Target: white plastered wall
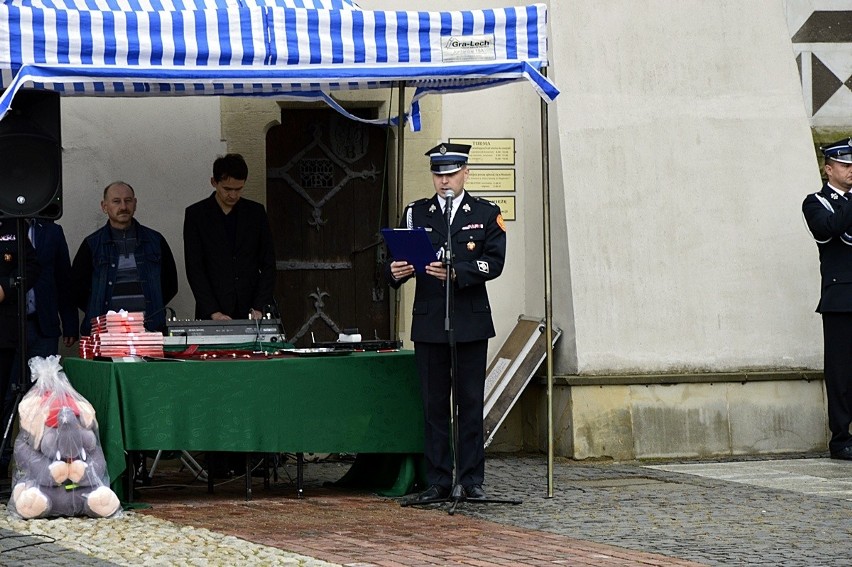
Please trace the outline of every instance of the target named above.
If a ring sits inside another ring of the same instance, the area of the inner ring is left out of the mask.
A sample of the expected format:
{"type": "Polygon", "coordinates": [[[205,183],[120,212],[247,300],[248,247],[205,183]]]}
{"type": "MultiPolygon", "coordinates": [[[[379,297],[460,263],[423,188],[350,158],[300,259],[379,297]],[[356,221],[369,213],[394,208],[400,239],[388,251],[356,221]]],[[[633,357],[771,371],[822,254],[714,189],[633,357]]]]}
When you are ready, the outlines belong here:
{"type": "MultiPolygon", "coordinates": [[[[557,372],[589,374],[754,368],[820,367],[820,321],[813,311],[819,288],[816,249],[803,227],[798,206],[806,193],[818,189],[819,180],[781,0],[709,2],[616,1],[603,3],[551,1],[551,76],[563,93],[550,108],[555,323],[566,331],[557,348],[557,372]]],[[[184,207],[208,194],[211,161],[234,141],[223,139],[220,100],[208,98],[107,99],[63,97],[64,219],[72,256],[83,237],[106,221],[98,205],[104,184],[120,177],[136,187],[139,199],[138,220],[164,233],[176,254],[182,288],[174,304],[180,316],[192,316],[192,297],[184,278],[181,227],[184,207]]],[[[436,99],[426,103],[426,132],[407,133],[405,202],[429,192],[428,177],[416,174],[424,149],[447,137],[511,137],[516,139],[517,220],[509,223],[508,261],[504,275],[489,286],[499,335],[491,343],[492,355],[520,314],[543,315],[539,100],[526,83],[436,99]]],[[[418,5],[364,0],[365,9],[423,9],[418,5]]],[[[516,2],[467,2],[463,8],[485,8],[516,2]]],[[[453,2],[435,2],[429,10],[459,9],[453,2]]]]}
{"type": "Polygon", "coordinates": [[[182,230],[185,207],[209,194],[213,160],[226,150],[220,139],[219,99],[210,97],[123,99],[67,97],[61,99],[63,162],[63,215],[59,222],[65,231],[72,260],[83,239],[106,223],[107,219],[100,206],[105,185],[116,180],[122,180],[134,187],[138,203],[135,218],[141,223],[162,233],[174,254],[179,276],[179,293],[171,304],[180,318],[192,319],[194,312],[194,299],[185,278],[182,230]]]}
{"type": "Polygon", "coordinates": [[[561,341],[558,372],[589,374],[820,367],[821,337],[819,318],[813,312],[819,293],[817,253],[801,219],[800,204],[805,195],[821,187],[782,1],[615,1],[605,2],[553,1],[550,6],[555,81],[563,92],[554,106],[559,151],[553,154],[554,171],[561,171],[565,207],[554,215],[554,241],[570,246],[570,255],[555,255],[556,321],[576,328],[576,342],[561,341]]]}

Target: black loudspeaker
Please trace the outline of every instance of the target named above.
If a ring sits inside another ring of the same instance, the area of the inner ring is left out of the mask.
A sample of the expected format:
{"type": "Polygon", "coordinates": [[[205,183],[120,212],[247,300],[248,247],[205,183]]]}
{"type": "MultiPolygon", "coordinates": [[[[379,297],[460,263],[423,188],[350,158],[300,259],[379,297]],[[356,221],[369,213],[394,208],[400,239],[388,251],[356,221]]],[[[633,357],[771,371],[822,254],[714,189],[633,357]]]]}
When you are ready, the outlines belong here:
{"type": "Polygon", "coordinates": [[[0,122],[0,218],[32,218],[59,219],[62,214],[62,158],[59,92],[23,89],[15,95],[9,112],[0,122]]]}

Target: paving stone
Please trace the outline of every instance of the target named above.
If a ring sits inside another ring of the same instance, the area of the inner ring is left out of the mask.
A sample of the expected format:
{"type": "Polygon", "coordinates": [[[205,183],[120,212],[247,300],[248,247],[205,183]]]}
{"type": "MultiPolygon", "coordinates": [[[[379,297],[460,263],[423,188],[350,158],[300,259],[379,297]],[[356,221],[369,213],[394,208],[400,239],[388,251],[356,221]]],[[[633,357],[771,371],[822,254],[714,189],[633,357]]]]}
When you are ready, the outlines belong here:
{"type": "Polygon", "coordinates": [[[292,470],[281,470],[281,481],[264,490],[259,478],[253,487],[253,501],[245,502],[241,478],[217,487],[215,495],[207,494],[206,484],[180,481],[180,471],[163,472],[163,487],[142,493],[152,509],[128,513],[120,520],[69,519],[25,521],[12,520],[0,509],[0,565],[44,566],[179,565],[276,565],[322,567],[335,564],[368,567],[379,565],[445,565],[457,562],[472,565],[654,565],[663,566],[726,565],[844,566],[852,564],[848,549],[852,536],[852,501],[835,491],[813,490],[815,483],[852,479],[852,464],[825,459],[743,459],[705,463],[632,463],[556,461],[554,472],[555,490],[552,499],[546,495],[546,462],[542,456],[488,455],[486,489],[491,497],[522,499],[521,505],[460,503],[453,516],[442,506],[401,508],[398,500],[363,492],[335,490],[323,485],[343,475],[349,462],[314,462],[305,468],[306,498],[296,498],[292,470]]]}

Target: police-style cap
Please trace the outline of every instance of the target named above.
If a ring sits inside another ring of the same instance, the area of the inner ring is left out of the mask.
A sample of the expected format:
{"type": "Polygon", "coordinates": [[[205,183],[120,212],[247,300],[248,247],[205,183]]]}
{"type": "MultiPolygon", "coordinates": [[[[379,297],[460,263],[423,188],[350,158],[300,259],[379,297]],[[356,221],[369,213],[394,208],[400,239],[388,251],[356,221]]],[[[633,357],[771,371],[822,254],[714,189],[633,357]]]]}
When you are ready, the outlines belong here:
{"type": "Polygon", "coordinates": [[[430,158],[430,168],[433,174],[449,174],[454,173],[462,169],[467,163],[471,147],[470,145],[449,143],[443,143],[429,150],[424,154],[430,158]]]}
{"type": "Polygon", "coordinates": [[[821,150],[825,158],[844,163],[848,163],[852,164],[852,138],[845,138],[845,139],[834,142],[822,147],[821,150]]]}

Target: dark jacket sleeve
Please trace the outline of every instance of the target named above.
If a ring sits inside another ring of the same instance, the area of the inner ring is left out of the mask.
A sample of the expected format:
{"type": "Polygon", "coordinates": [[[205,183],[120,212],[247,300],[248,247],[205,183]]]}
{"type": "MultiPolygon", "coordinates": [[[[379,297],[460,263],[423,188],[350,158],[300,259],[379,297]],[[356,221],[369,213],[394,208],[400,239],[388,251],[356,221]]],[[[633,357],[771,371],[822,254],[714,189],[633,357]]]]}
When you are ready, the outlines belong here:
{"type": "Polygon", "coordinates": [[[385,265],[384,272],[386,281],[388,282],[389,286],[395,289],[399,289],[404,283],[414,276],[410,276],[396,280],[391,273],[391,268],[390,263],[396,260],[391,257],[385,265]]]}
{"type": "Polygon", "coordinates": [[[63,336],[79,338],[79,319],[78,310],[73,297],[71,282],[71,268],[70,255],[64,231],[60,225],[55,225],[57,229],[58,243],[56,249],[56,253],[54,269],[55,286],[57,294],[58,307],[63,336]]]}
{"type": "Polygon", "coordinates": [[[178,291],[178,278],[176,264],[171,250],[165,238],[161,236],[161,251],[162,255],[161,268],[161,286],[164,307],[175,297],[178,291]]]}
{"type": "Polygon", "coordinates": [[[85,239],[81,244],[76,254],[71,266],[71,271],[70,284],[73,303],[81,310],[85,313],[88,308],[89,299],[91,294],[91,285],[93,269],[93,263],[91,250],[85,239]]]}
{"type": "Polygon", "coordinates": [[[831,200],[830,204],[834,211],[830,210],[819,200],[816,195],[812,194],[805,199],[802,206],[802,211],[807,225],[814,238],[818,241],[824,241],[834,237],[839,237],[846,233],[852,233],[852,202],[844,199],[831,200]]]}
{"type": "MultiPolygon", "coordinates": [[[[24,276],[26,279],[26,289],[29,290],[33,288],[40,273],[40,269],[36,255],[35,250],[28,240],[24,245],[24,257],[23,261],[24,271],[24,276]]],[[[3,288],[5,297],[4,302],[17,304],[18,289],[17,282],[20,273],[17,264],[7,277],[0,279],[0,284],[3,288]]]]}

